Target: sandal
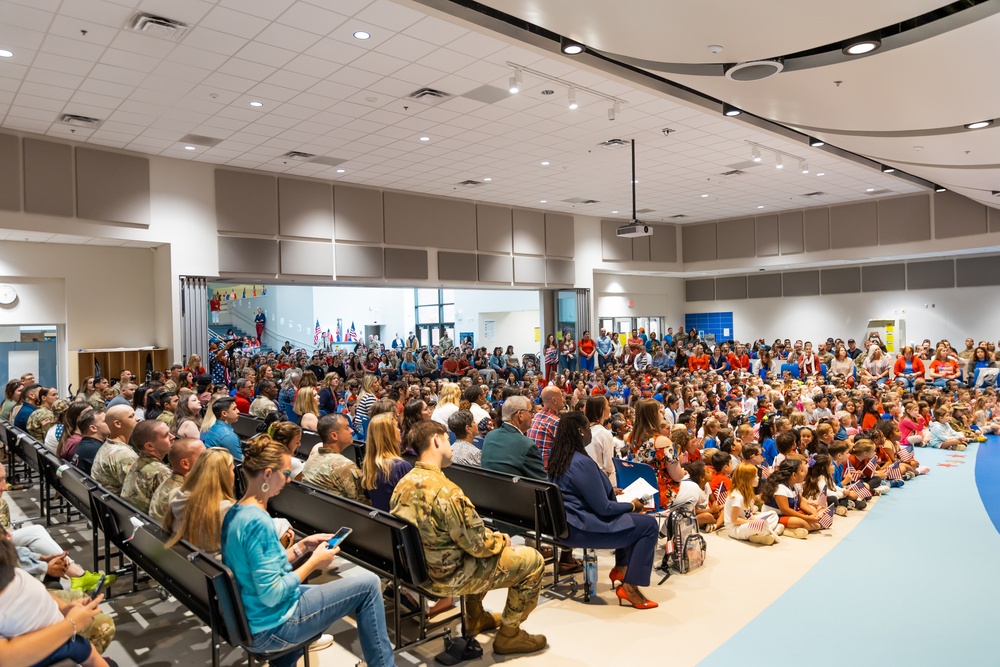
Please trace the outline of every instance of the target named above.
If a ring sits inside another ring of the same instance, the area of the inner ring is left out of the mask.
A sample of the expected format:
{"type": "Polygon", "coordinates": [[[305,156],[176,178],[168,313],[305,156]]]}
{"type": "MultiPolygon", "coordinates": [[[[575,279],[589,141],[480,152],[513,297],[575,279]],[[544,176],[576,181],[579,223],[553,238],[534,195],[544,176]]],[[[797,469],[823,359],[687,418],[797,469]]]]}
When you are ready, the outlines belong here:
{"type": "Polygon", "coordinates": [[[708,524],[702,528],[702,532],[707,533],[711,533],[716,531],[718,527],[716,524],[712,523],[713,524],[708,524]]]}

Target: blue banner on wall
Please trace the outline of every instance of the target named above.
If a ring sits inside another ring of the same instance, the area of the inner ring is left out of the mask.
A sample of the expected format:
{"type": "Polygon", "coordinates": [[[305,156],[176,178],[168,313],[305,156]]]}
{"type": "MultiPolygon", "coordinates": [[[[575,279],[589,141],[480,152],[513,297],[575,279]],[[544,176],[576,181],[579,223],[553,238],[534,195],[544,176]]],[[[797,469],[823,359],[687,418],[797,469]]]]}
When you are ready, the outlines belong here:
{"type": "Polygon", "coordinates": [[[685,314],[685,329],[689,331],[693,328],[699,331],[699,335],[714,334],[717,343],[735,338],[733,326],[733,312],[728,312],[692,313],[685,314]]]}

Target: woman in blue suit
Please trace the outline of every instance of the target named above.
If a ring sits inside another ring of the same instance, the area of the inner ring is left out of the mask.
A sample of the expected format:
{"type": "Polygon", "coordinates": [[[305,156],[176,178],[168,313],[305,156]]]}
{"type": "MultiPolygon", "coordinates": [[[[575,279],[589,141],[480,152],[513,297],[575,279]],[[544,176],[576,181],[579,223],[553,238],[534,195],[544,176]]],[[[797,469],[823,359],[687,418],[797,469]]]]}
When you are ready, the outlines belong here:
{"type": "Polygon", "coordinates": [[[592,548],[614,548],[616,563],[610,574],[613,587],[616,580],[623,583],[616,591],[620,606],[624,600],[639,610],[657,607],[657,603],[646,599],[638,586],[649,586],[658,531],[656,520],[651,516],[642,514],[643,502],[637,499],[629,503],[617,502],[610,481],[587,452],[586,448],[592,438],[589,423],[582,413],[574,411],[561,415],[548,464],[549,478],[561,488],[570,534],[563,542],[569,546],[592,548]]]}

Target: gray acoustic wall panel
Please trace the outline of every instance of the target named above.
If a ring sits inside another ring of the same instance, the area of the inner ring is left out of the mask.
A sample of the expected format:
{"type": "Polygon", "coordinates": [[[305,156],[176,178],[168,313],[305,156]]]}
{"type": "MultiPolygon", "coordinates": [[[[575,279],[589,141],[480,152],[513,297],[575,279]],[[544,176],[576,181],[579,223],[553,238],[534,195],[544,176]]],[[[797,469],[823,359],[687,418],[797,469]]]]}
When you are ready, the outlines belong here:
{"type": "Polygon", "coordinates": [[[820,281],[819,276],[819,271],[802,271],[800,272],[791,272],[782,274],[782,288],[783,296],[815,296],[820,294],[819,285],[820,281]]]}
{"type": "Polygon", "coordinates": [[[980,257],[960,258],[956,259],[956,287],[987,286],[1000,285],[1000,256],[992,256],[988,257],[980,257]]]}
{"type": "Polygon", "coordinates": [[[695,279],[685,280],[685,296],[687,302],[704,301],[712,301],[716,299],[715,284],[715,279],[710,278],[708,279],[695,279]]]}
{"type": "Polygon", "coordinates": [[[655,226],[653,235],[649,237],[650,255],[650,260],[654,262],[667,262],[672,263],[677,262],[677,239],[678,231],[676,225],[659,225],[655,226]]]}
{"type": "Polygon", "coordinates": [[[513,250],[514,254],[541,256],[545,254],[545,221],[543,212],[515,209],[512,212],[513,238],[513,250]]]}
{"type": "Polygon", "coordinates": [[[218,230],[223,231],[270,235],[275,235],[278,231],[278,208],[277,179],[271,175],[217,169],[215,173],[216,179],[216,210],[218,230]]]}
{"type": "Polygon", "coordinates": [[[521,285],[526,284],[541,285],[545,283],[545,261],[543,258],[531,257],[518,257],[514,256],[514,283],[521,285]]]}
{"type": "Polygon", "coordinates": [[[711,223],[682,225],[682,245],[683,259],[684,263],[693,262],[717,260],[717,223],[711,223]]]}
{"type": "Polygon", "coordinates": [[[885,245],[917,241],[931,240],[930,203],[930,196],[921,194],[905,197],[877,201],[878,219],[878,244],[885,245]]]}
{"type": "Polygon", "coordinates": [[[385,274],[384,253],[382,247],[362,246],[336,244],[335,250],[336,266],[336,278],[383,278],[385,274]]]}
{"type": "Polygon", "coordinates": [[[575,262],[570,260],[552,259],[545,259],[546,267],[546,283],[550,286],[572,286],[575,282],[575,262]]]}
{"type": "Polygon", "coordinates": [[[740,219],[717,222],[717,256],[719,260],[739,258],[747,258],[754,257],[754,218],[740,219]]]}
{"type": "Polygon", "coordinates": [[[443,280],[473,282],[478,279],[478,268],[477,255],[473,253],[460,253],[440,251],[437,253],[438,263],[438,279],[443,280]]]}
{"type": "Polygon", "coordinates": [[[803,211],[792,211],[779,214],[778,218],[779,248],[780,255],[788,255],[804,253],[803,211]]]}
{"type": "Polygon", "coordinates": [[[876,201],[847,204],[830,208],[830,215],[831,248],[836,249],[874,246],[877,242],[877,208],[876,201]]]}
{"type": "Polygon", "coordinates": [[[390,279],[423,280],[427,280],[429,272],[428,261],[428,254],[426,250],[392,248],[385,248],[384,256],[385,260],[385,278],[390,279]]]}
{"type": "MultiPolygon", "coordinates": [[[[475,250],[477,246],[476,215],[475,204],[471,202],[430,197],[385,191],[383,195],[384,205],[385,243],[416,247],[436,246],[442,248],[464,250],[475,250]]],[[[387,269],[392,265],[387,262],[387,269]]]]}
{"type": "Polygon", "coordinates": [[[512,250],[512,210],[506,207],[478,204],[476,208],[477,236],[478,249],[481,251],[505,253],[510,254],[512,250]]]}
{"type": "Polygon", "coordinates": [[[0,210],[21,211],[21,150],[19,137],[7,134],[0,134],[0,210]]]}
{"type": "Polygon", "coordinates": [[[808,209],[803,211],[803,228],[804,248],[806,252],[824,251],[830,249],[830,213],[829,208],[808,209]]]}
{"type": "Polygon", "coordinates": [[[988,231],[991,233],[1000,232],[1000,209],[988,207],[988,231]]]}
{"type": "Polygon", "coordinates": [[[277,241],[268,239],[256,239],[220,236],[218,240],[219,266],[220,273],[258,274],[277,274],[279,270],[279,254],[277,241]]]}
{"type": "Polygon", "coordinates": [[[987,229],[986,206],[951,191],[934,194],[934,226],[936,238],[948,238],[986,233],[987,229]]]}
{"type": "Polygon", "coordinates": [[[545,221],[546,255],[550,257],[559,257],[570,258],[574,257],[575,243],[574,221],[573,216],[549,213],[544,214],[545,221]]]}
{"type": "Polygon", "coordinates": [[[29,213],[72,217],[74,212],[72,148],[68,145],[33,139],[23,139],[24,210],[29,213]]]}
{"type": "Polygon", "coordinates": [[[862,292],[886,291],[901,291],[906,289],[906,272],[904,264],[875,265],[866,265],[861,267],[862,277],[862,292]]]}
{"type": "Polygon", "coordinates": [[[775,215],[757,217],[755,221],[756,235],[756,255],[760,257],[776,256],[780,253],[779,238],[778,215],[775,215]]]}
{"type": "Polygon", "coordinates": [[[646,262],[650,261],[650,245],[652,236],[633,238],[632,241],[632,253],[633,261],[640,262],[646,262]]]}
{"type": "MultiPolygon", "coordinates": [[[[300,237],[327,240],[333,240],[334,222],[333,189],[331,184],[278,177],[279,214],[279,229],[282,236],[300,237]]],[[[331,262],[333,254],[331,249],[331,262]]]]}
{"type": "Polygon", "coordinates": [[[81,218],[149,226],[150,220],[150,168],[148,158],[78,147],[75,151],[76,169],[77,215],[81,218]]]}
{"type": "Polygon", "coordinates": [[[747,276],[729,276],[716,278],[715,283],[716,297],[719,300],[734,299],[747,299],[747,276]]]}
{"type": "Polygon", "coordinates": [[[823,295],[854,293],[859,293],[861,290],[861,276],[859,267],[850,267],[846,268],[828,269],[821,270],[821,290],[823,295]]]}
{"type": "Polygon", "coordinates": [[[952,258],[947,260],[937,260],[921,262],[909,262],[906,266],[907,289],[913,290],[918,289],[945,288],[951,288],[955,286],[955,262],[952,258]]]}
{"type": "Polygon", "coordinates": [[[280,248],[280,261],[281,273],[285,275],[293,275],[314,276],[329,279],[333,277],[334,271],[334,248],[332,242],[314,242],[281,240],[279,244],[280,248]]]}
{"type": "Polygon", "coordinates": [[[509,256],[502,256],[478,254],[479,280],[481,282],[501,283],[508,284],[513,281],[513,259],[509,256]]]}
{"type": "Polygon", "coordinates": [[[383,214],[383,201],[382,192],[378,190],[336,185],[334,189],[335,235],[337,241],[368,243],[382,243],[384,239],[383,214]]]}
{"type": "Polygon", "coordinates": [[[777,273],[766,273],[764,274],[751,275],[747,277],[747,288],[748,298],[761,298],[778,297],[782,296],[782,283],[781,274],[777,273]]]}
{"type": "Polygon", "coordinates": [[[617,228],[623,225],[623,222],[616,220],[601,220],[601,227],[602,249],[602,257],[604,261],[632,261],[633,257],[633,246],[632,239],[617,237],[616,232],[617,228]]]}

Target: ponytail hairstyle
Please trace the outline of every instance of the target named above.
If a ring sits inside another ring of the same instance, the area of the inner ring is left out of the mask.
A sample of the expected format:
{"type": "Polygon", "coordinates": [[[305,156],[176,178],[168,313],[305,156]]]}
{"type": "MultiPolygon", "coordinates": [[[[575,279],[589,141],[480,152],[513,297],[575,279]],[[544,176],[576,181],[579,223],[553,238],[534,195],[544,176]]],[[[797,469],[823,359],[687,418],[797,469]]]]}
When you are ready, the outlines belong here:
{"type": "Polygon", "coordinates": [[[778,487],[783,484],[787,486],[791,477],[796,474],[803,460],[800,456],[794,455],[788,457],[779,465],[777,469],[770,474],[765,484],[761,490],[761,497],[764,502],[773,500],[774,494],[778,487]]]}
{"type": "Polygon", "coordinates": [[[803,495],[810,498],[817,496],[820,492],[819,487],[819,479],[826,479],[827,488],[832,488],[835,484],[828,471],[829,466],[833,459],[827,454],[816,454],[813,459],[813,463],[810,465],[803,488],[803,495]]]}
{"type": "Polygon", "coordinates": [[[284,465],[284,456],[290,456],[288,448],[282,443],[265,434],[260,434],[244,442],[242,449],[244,456],[242,468],[248,477],[254,477],[261,474],[268,469],[276,471],[282,469],[284,465]]]}

